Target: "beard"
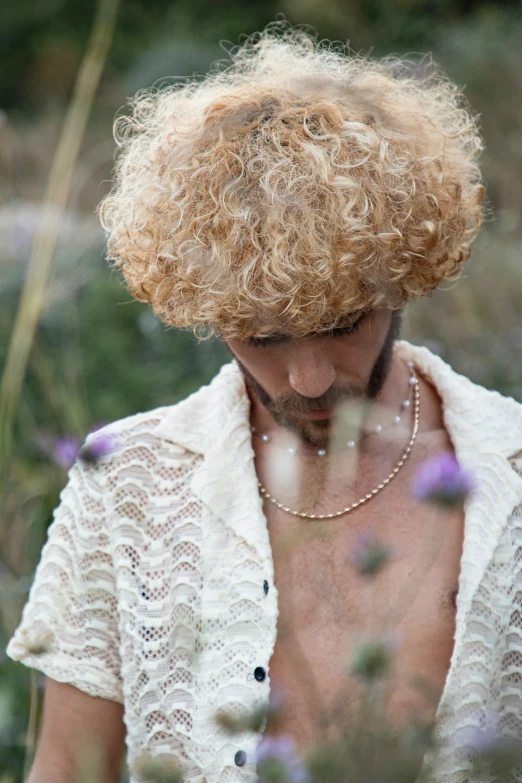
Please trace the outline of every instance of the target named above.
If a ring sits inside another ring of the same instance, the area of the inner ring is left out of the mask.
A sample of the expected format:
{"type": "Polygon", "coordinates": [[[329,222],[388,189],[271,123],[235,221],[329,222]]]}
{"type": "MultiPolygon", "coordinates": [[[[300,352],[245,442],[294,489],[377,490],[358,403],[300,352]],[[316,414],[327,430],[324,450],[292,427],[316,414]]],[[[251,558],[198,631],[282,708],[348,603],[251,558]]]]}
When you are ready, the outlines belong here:
{"type": "Polygon", "coordinates": [[[294,414],[323,410],[333,410],[343,403],[354,401],[360,404],[363,410],[363,418],[367,417],[376,398],[382,389],[388,376],[392,364],[394,343],[399,337],[402,325],[402,311],[394,309],[386,337],[378,356],[372,368],[368,382],[365,388],[356,383],[346,384],[340,387],[331,387],[320,397],[312,398],[297,394],[284,395],[273,399],[245,366],[235,357],[247,384],[248,389],[262,404],[277,423],[300,437],[304,442],[314,446],[324,447],[330,441],[331,419],[306,420],[294,414]]]}

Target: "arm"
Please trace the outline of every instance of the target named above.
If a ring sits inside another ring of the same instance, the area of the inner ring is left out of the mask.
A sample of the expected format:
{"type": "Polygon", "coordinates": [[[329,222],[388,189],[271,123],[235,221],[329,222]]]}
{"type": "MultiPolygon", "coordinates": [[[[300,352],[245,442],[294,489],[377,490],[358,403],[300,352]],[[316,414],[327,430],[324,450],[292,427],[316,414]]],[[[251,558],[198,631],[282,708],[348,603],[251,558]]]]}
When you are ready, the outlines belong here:
{"type": "Polygon", "coordinates": [[[96,783],[118,783],[125,750],[125,728],[123,720],[123,706],[115,701],[91,696],[67,683],[61,683],[46,677],[42,726],[34,760],[27,783],[75,783],[78,779],[78,761],[83,747],[95,744],[100,756],[97,768],[95,754],[90,750],[86,758],[93,761],[92,778],[85,779],[96,783]]]}
{"type": "MultiPolygon", "coordinates": [[[[123,748],[123,693],[119,647],[117,574],[113,561],[112,498],[109,488],[111,462],[109,457],[94,466],[77,460],[70,470],[67,484],[60,494],[60,503],[55,510],[20,623],[9,642],[6,652],[10,658],[45,673],[46,683],[41,734],[29,779],[30,783],[80,783],[80,776],[75,772],[77,742],[101,739],[106,758],[108,783],[118,780],[117,769],[122,759],[118,748],[123,748]]],[[[100,773],[100,783],[106,782],[100,773]]]]}

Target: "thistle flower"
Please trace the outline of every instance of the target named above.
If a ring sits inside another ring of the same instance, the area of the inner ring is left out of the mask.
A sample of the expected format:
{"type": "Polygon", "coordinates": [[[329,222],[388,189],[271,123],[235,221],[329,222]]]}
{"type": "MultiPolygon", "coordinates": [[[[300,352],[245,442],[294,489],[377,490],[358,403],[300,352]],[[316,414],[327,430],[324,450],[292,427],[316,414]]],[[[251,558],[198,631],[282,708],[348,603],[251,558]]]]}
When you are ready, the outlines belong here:
{"type": "Polygon", "coordinates": [[[371,681],[385,676],[388,671],[390,666],[392,654],[396,651],[398,644],[398,637],[389,635],[381,638],[365,640],[359,644],[350,665],[350,674],[362,679],[371,681]]]}
{"type": "Polygon", "coordinates": [[[280,735],[275,737],[269,736],[263,737],[256,750],[256,760],[259,783],[311,783],[312,779],[311,774],[296,751],[294,738],[288,735],[280,735]]]}
{"type": "Polygon", "coordinates": [[[40,446],[46,451],[51,453],[57,463],[66,468],[70,468],[78,458],[87,463],[95,463],[112,450],[114,443],[114,436],[108,433],[98,432],[109,422],[98,422],[88,433],[91,437],[82,445],[81,440],[71,435],[66,435],[58,438],[52,443],[46,443],[46,436],[39,436],[40,446]]]}
{"type": "Polygon", "coordinates": [[[257,732],[262,731],[264,726],[270,723],[271,727],[276,727],[281,719],[282,712],[285,699],[285,690],[279,686],[275,686],[271,690],[269,701],[267,705],[262,705],[250,711],[245,715],[243,714],[238,716],[224,709],[220,709],[215,712],[214,718],[218,725],[231,734],[243,733],[245,730],[257,732]]]}
{"type": "Polygon", "coordinates": [[[86,463],[93,464],[98,462],[102,457],[111,452],[114,444],[114,436],[107,433],[100,433],[89,439],[83,445],[78,454],[79,459],[86,463]]]}
{"type": "Polygon", "coordinates": [[[269,701],[263,716],[272,727],[277,727],[282,719],[284,711],[287,692],[285,688],[279,685],[271,686],[269,701]]]}
{"type": "Polygon", "coordinates": [[[80,442],[75,436],[67,435],[58,438],[55,443],[52,453],[55,460],[62,466],[67,468],[72,466],[77,456],[80,446],[80,442]]]}
{"type": "Polygon", "coordinates": [[[179,761],[176,757],[165,754],[154,756],[147,751],[143,751],[132,766],[132,771],[139,775],[142,779],[148,783],[181,783],[184,779],[184,774],[179,761]]]}
{"type": "Polygon", "coordinates": [[[357,541],[350,555],[346,558],[346,562],[352,564],[361,575],[374,575],[378,573],[391,558],[394,554],[395,550],[391,545],[386,545],[378,541],[375,531],[371,528],[359,534],[357,541]]]}
{"type": "Polygon", "coordinates": [[[421,464],[416,473],[413,488],[415,497],[419,500],[434,503],[440,506],[451,508],[461,506],[475,486],[474,478],[470,472],[461,467],[454,455],[450,452],[440,452],[421,464]]]}
{"type": "Polygon", "coordinates": [[[472,727],[466,731],[466,743],[473,751],[473,772],[480,772],[485,769],[493,770],[504,778],[518,765],[522,762],[522,751],[520,740],[501,734],[499,714],[495,712],[489,714],[486,724],[486,728],[472,727]]]}
{"type": "Polygon", "coordinates": [[[287,692],[286,688],[279,684],[277,685],[272,685],[270,691],[269,699],[269,703],[270,709],[274,711],[278,711],[283,708],[284,703],[287,696],[287,692]]]}

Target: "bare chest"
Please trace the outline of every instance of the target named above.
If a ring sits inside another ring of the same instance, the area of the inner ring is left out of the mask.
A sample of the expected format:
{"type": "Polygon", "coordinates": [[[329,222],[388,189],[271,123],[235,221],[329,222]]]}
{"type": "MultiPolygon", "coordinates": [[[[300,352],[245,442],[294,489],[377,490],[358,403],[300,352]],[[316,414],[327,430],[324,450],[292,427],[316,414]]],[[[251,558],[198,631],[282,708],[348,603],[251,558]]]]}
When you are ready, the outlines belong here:
{"type": "Polygon", "coordinates": [[[395,645],[386,682],[387,698],[386,715],[393,725],[400,726],[414,714],[430,718],[434,716],[445,682],[453,650],[455,627],[455,606],[463,542],[464,520],[462,512],[443,512],[425,505],[402,501],[401,485],[397,483],[365,505],[338,519],[322,521],[294,518],[265,502],[265,506],[274,562],[275,581],[279,594],[278,634],[269,669],[272,690],[282,690],[285,695],[283,723],[275,726],[268,725],[264,734],[287,733],[294,737],[303,752],[321,736],[335,736],[337,728],[357,715],[364,683],[349,670],[361,641],[370,638],[390,638],[395,645]],[[380,541],[392,547],[392,557],[375,577],[362,576],[354,562],[359,534],[372,527],[380,541]],[[412,685],[412,678],[420,675],[433,691],[431,702],[412,685]]]}

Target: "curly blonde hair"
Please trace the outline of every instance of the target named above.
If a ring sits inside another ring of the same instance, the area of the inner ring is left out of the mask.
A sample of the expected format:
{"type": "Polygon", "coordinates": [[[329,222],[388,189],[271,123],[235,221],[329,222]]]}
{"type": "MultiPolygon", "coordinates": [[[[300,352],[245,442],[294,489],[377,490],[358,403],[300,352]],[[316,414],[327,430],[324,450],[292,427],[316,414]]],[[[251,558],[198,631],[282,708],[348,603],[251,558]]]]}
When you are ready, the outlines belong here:
{"type": "Polygon", "coordinates": [[[458,87],[426,56],[420,64],[392,55],[378,60],[319,42],[307,32],[276,22],[232,50],[226,68],[220,63],[205,77],[161,89],[140,91],[131,101],[132,112],[115,120],[115,137],[121,149],[112,190],[100,205],[100,217],[108,236],[108,259],[121,269],[133,297],[148,302],[164,324],[193,329],[199,336],[218,334],[226,339],[268,335],[275,327],[297,337],[337,325],[348,314],[377,307],[400,308],[412,298],[429,294],[442,280],[456,277],[484,218],[484,193],[477,159],[483,148],[476,119],[458,87]]]}

